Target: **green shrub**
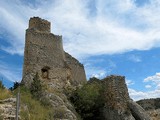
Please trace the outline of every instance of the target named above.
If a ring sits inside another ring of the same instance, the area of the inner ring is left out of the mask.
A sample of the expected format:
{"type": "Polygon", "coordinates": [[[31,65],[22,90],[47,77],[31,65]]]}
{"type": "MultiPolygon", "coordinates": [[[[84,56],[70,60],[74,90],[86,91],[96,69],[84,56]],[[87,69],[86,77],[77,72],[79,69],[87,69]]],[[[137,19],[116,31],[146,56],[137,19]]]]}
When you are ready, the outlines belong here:
{"type": "Polygon", "coordinates": [[[101,110],[104,104],[102,95],[103,91],[103,87],[100,80],[98,82],[97,79],[93,78],[92,79],[91,78],[92,82],[91,81],[89,82],[81,88],[75,91],[75,92],[70,99],[71,101],[74,105],[76,110],[81,116],[84,120],[91,120],[95,119],[97,120],[102,119],[101,116],[101,110]]]}

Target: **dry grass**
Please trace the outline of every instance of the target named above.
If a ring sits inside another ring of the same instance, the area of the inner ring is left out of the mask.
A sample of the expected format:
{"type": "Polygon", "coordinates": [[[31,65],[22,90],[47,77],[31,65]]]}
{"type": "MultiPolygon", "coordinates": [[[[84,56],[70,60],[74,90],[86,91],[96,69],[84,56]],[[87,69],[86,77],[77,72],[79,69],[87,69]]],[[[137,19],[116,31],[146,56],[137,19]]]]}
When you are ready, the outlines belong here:
{"type": "Polygon", "coordinates": [[[52,120],[50,119],[54,120],[53,117],[53,112],[51,108],[47,106],[43,106],[40,102],[40,101],[33,99],[32,96],[28,90],[22,88],[21,91],[21,113],[20,111],[21,120],[52,120]]]}
{"type": "Polygon", "coordinates": [[[0,100],[6,99],[12,97],[12,95],[11,91],[10,91],[6,89],[0,89],[0,100]]]}
{"type": "Polygon", "coordinates": [[[150,116],[152,119],[153,120],[160,120],[160,109],[155,109],[157,110],[148,110],[147,112],[150,116]]]}

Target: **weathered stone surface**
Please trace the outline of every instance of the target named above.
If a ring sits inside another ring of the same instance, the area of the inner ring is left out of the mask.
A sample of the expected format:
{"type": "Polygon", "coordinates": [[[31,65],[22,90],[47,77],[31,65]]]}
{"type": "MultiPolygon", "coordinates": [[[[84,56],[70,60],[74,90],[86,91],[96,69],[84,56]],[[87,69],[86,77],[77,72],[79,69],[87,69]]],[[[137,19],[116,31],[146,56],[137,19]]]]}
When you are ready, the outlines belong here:
{"type": "Polygon", "coordinates": [[[137,101],[137,102],[143,109],[147,110],[151,110],[160,109],[160,98],[152,98],[150,99],[145,99],[137,101]]]}
{"type": "Polygon", "coordinates": [[[77,118],[75,114],[76,114],[76,112],[74,108],[71,104],[67,99],[67,97],[63,94],[62,94],[59,96],[55,94],[51,93],[46,93],[46,98],[49,100],[50,104],[52,107],[54,111],[53,114],[54,114],[54,118],[57,119],[65,119],[72,120],[76,120],[77,118]]]}
{"type": "Polygon", "coordinates": [[[77,60],[67,53],[64,52],[62,44],[62,36],[55,35],[51,33],[50,32],[50,24],[51,23],[46,20],[36,17],[34,17],[30,19],[29,23],[29,27],[26,31],[25,49],[24,56],[23,76],[22,83],[29,87],[32,81],[37,72],[41,78],[46,80],[46,82],[49,81],[54,81],[54,79],[58,79],[62,87],[64,87],[65,83],[74,83],[74,85],[78,85],[77,86],[86,82],[86,77],[83,65],[77,60]]]}
{"type": "Polygon", "coordinates": [[[10,98],[8,99],[0,100],[0,120],[2,118],[4,120],[15,120],[16,106],[16,98],[10,98]]]}
{"type": "Polygon", "coordinates": [[[151,118],[151,120],[160,120],[160,109],[155,109],[157,110],[147,110],[146,112],[151,118]]]}
{"type": "Polygon", "coordinates": [[[151,119],[154,120],[160,120],[160,98],[152,98],[150,99],[145,99],[137,101],[138,104],[146,111],[149,116],[150,114],[151,119]]]}
{"type": "Polygon", "coordinates": [[[149,115],[147,114],[146,113],[144,109],[139,105],[135,102],[131,100],[128,102],[128,104],[130,109],[132,113],[132,114],[136,120],[151,120],[149,115]]]}
{"type": "Polygon", "coordinates": [[[65,51],[65,60],[69,68],[70,72],[69,75],[71,76],[67,76],[71,78],[71,84],[75,86],[84,85],[82,84],[86,83],[86,77],[83,64],[82,64],[76,59],[67,53],[65,51]]]}
{"type": "Polygon", "coordinates": [[[135,120],[131,113],[131,112],[128,106],[129,96],[127,87],[125,83],[125,77],[121,76],[116,76],[112,75],[104,79],[105,93],[105,101],[104,112],[105,120],[135,120]]]}

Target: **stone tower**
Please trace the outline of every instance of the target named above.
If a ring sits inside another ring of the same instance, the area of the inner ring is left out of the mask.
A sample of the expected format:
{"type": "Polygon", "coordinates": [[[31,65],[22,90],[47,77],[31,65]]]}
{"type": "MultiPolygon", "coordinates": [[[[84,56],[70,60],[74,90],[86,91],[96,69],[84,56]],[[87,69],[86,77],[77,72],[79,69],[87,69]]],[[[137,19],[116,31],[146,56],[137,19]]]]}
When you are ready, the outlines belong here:
{"type": "Polygon", "coordinates": [[[71,84],[77,86],[85,82],[86,78],[84,69],[83,65],[79,63],[79,61],[74,58],[63,50],[62,40],[62,36],[55,35],[51,33],[50,27],[51,23],[46,20],[42,19],[38,17],[34,17],[29,19],[29,27],[26,31],[25,46],[24,58],[23,75],[22,83],[29,87],[35,75],[38,73],[39,77],[43,80],[53,82],[51,83],[55,84],[59,83],[59,86],[62,86],[66,84],[66,83],[71,84]]]}

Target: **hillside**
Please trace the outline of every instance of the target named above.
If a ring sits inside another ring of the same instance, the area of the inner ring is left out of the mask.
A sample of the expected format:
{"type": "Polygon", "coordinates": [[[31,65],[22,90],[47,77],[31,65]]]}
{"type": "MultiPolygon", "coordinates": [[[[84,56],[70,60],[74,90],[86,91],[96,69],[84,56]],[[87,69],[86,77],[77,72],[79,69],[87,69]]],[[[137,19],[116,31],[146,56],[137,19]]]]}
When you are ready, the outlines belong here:
{"type": "Polygon", "coordinates": [[[141,105],[152,118],[154,120],[160,120],[160,98],[154,98],[156,99],[151,98],[153,99],[145,99],[137,101],[138,104],[141,105]]]}
{"type": "Polygon", "coordinates": [[[124,77],[118,76],[108,76],[107,78],[100,80],[96,78],[92,78],[83,86],[74,90],[70,88],[66,88],[65,91],[52,91],[51,89],[47,89],[44,83],[37,81],[33,84],[35,87],[31,89],[26,88],[24,85],[17,86],[11,91],[4,88],[1,88],[0,106],[1,116],[0,120],[10,120],[14,119],[16,110],[16,96],[18,91],[20,91],[20,104],[19,119],[22,120],[67,120],[97,120],[121,120],[125,119],[132,120],[150,120],[148,115],[136,104],[130,100],[127,89],[125,84],[122,84],[122,81],[124,81],[124,77]],[[52,99],[43,96],[46,94],[52,95],[52,99]],[[72,118],[72,114],[69,113],[72,112],[75,116],[76,114],[75,118],[72,118]],[[52,106],[57,104],[58,105],[56,108],[52,106]],[[7,105],[9,107],[3,107],[7,105]],[[71,111],[66,110],[70,109],[71,111]],[[107,83],[111,83],[110,85],[107,83]],[[68,108],[64,107],[67,106],[68,108]],[[68,111],[68,113],[65,112],[68,111]]]}

